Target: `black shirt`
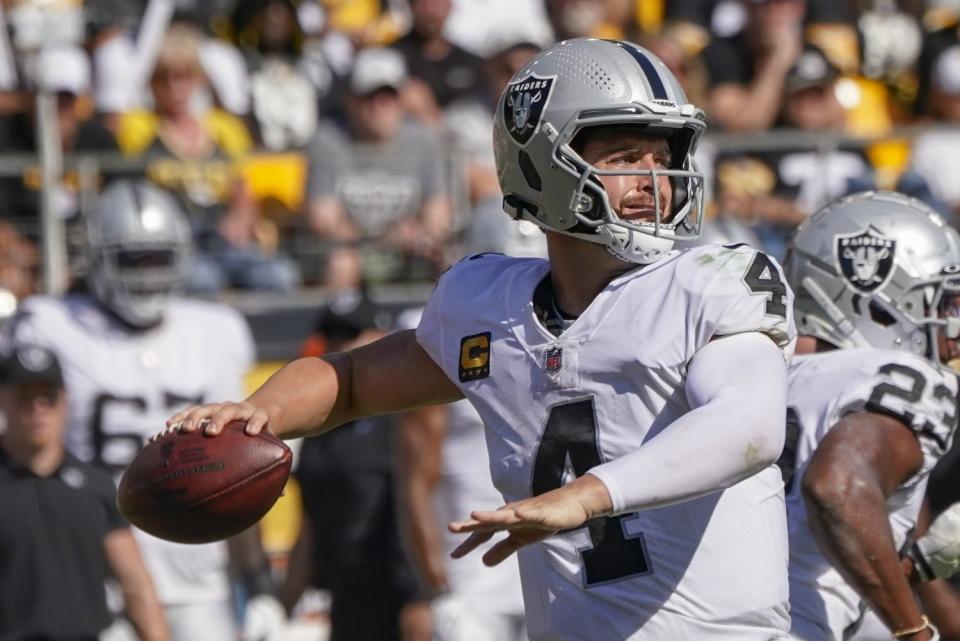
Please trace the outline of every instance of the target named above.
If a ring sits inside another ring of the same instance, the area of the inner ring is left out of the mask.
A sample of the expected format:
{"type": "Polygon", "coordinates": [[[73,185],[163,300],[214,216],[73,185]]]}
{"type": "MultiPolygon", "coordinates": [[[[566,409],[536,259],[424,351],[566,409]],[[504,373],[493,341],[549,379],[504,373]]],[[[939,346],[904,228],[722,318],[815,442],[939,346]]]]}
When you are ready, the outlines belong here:
{"type": "Polygon", "coordinates": [[[344,583],[364,579],[378,581],[389,586],[401,595],[415,592],[415,582],[402,546],[394,506],[391,436],[393,417],[377,416],[345,424],[319,437],[304,439],[295,475],[300,484],[305,515],[312,522],[314,538],[314,584],[318,587],[336,590],[344,583]]]}
{"type": "Polygon", "coordinates": [[[436,61],[425,59],[421,51],[422,41],[416,34],[412,33],[401,38],[392,45],[405,59],[410,76],[420,79],[430,87],[439,106],[443,109],[455,101],[464,100],[475,100],[486,103],[489,99],[485,77],[483,59],[453,44],[449,54],[442,60],[436,61]]]}
{"type": "Polygon", "coordinates": [[[48,477],[40,477],[19,465],[0,448],[0,602],[0,641],[52,641],[93,639],[111,623],[104,592],[107,564],[103,545],[106,534],[127,525],[117,510],[113,480],[108,475],[68,455],[58,470],[48,477]]]}

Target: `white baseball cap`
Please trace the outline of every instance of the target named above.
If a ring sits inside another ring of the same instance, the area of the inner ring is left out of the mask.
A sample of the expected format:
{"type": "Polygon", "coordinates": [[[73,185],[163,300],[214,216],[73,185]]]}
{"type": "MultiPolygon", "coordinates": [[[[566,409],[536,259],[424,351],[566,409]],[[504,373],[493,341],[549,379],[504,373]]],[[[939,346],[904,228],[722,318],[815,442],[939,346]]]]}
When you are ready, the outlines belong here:
{"type": "Polygon", "coordinates": [[[937,58],[933,70],[933,83],[943,92],[950,95],[960,95],[960,45],[955,45],[945,49],[937,58]]]}
{"type": "Polygon", "coordinates": [[[366,95],[379,88],[386,87],[399,90],[406,80],[407,76],[405,61],[400,53],[392,49],[384,48],[367,48],[359,51],[355,57],[350,79],[350,86],[353,92],[360,95],[366,95]]]}
{"type": "Polygon", "coordinates": [[[40,53],[37,64],[37,75],[39,88],[53,92],[67,92],[78,96],[88,93],[91,87],[91,62],[82,48],[69,46],[46,47],[40,53]]]}

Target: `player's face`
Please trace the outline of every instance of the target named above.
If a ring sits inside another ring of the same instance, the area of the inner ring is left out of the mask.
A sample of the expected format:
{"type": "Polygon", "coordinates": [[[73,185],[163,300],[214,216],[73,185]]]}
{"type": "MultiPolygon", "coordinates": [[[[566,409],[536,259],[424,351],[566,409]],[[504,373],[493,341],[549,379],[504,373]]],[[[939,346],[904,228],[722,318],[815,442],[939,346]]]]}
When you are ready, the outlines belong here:
{"type": "MultiPolygon", "coordinates": [[[[587,162],[599,169],[628,171],[647,170],[663,170],[669,167],[671,160],[670,148],[664,136],[647,134],[639,131],[618,128],[612,131],[591,133],[585,142],[580,155],[587,162]]],[[[629,175],[598,175],[606,191],[612,209],[621,219],[632,222],[650,222],[654,220],[656,203],[655,193],[659,193],[659,200],[664,222],[669,221],[672,214],[672,191],[668,176],[659,176],[655,179],[649,174],[629,175]]]]}
{"type": "Polygon", "coordinates": [[[7,429],[10,437],[26,448],[39,449],[56,445],[62,440],[62,431],[66,420],[67,404],[63,388],[49,383],[31,383],[0,388],[0,404],[7,419],[7,429]]]}
{"type": "MultiPolygon", "coordinates": [[[[956,338],[951,339],[947,335],[945,328],[941,328],[937,333],[938,341],[938,349],[941,361],[945,364],[951,364],[954,360],[960,366],[960,339],[956,338]]],[[[939,305],[938,315],[941,319],[954,318],[960,318],[960,293],[955,293],[951,294],[944,294],[939,305]]]]}

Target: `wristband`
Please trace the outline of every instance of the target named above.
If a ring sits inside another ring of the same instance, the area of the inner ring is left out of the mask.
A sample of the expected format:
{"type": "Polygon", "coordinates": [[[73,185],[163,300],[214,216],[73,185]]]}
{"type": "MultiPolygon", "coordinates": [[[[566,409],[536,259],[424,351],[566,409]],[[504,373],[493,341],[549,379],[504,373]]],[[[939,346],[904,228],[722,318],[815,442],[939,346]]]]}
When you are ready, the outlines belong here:
{"type": "Polygon", "coordinates": [[[939,641],[939,633],[936,627],[931,623],[926,615],[922,615],[921,620],[921,624],[917,626],[909,628],[904,628],[899,630],[893,631],[892,636],[893,639],[900,639],[906,637],[911,636],[929,628],[933,634],[933,641],[939,641]]]}

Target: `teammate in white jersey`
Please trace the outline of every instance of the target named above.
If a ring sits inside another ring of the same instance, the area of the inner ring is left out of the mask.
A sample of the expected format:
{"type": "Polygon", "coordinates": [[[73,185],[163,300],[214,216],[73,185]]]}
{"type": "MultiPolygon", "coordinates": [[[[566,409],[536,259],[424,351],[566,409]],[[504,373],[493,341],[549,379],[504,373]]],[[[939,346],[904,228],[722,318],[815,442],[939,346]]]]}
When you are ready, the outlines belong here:
{"type": "Polygon", "coordinates": [[[810,354],[797,357],[789,368],[788,441],[781,463],[787,479],[787,500],[790,529],[790,597],[793,636],[804,641],[847,640],[859,624],[866,606],[871,607],[896,638],[923,641],[936,635],[916,602],[899,553],[915,526],[930,470],[951,445],[958,418],[957,374],[941,364],[960,355],[960,237],[940,216],[919,201],[891,192],[867,192],[838,199],[812,216],[799,227],[790,241],[786,266],[789,281],[797,293],[796,310],[801,349],[810,354]]]}
{"type": "Polygon", "coordinates": [[[170,429],[219,431],[228,419],[245,419],[249,433],[268,427],[283,437],[317,434],[356,417],[467,397],[482,416],[493,482],[507,503],[449,525],[454,532],[470,534],[454,554],[462,557],[504,529],[509,532],[482,556],[492,566],[518,551],[528,633],[533,640],[694,640],[767,641],[785,637],[787,629],[786,537],[782,482],[775,466],[784,438],[786,367],[795,339],[791,295],[774,260],[747,247],[706,247],[672,252],[674,242],[699,233],[703,179],[691,159],[705,122],[661,61],[633,43],[573,38],[534,56],[513,78],[501,96],[494,125],[497,168],[508,211],[545,229],[550,261],[481,254],[462,261],[442,276],[416,332],[397,332],[369,346],[323,358],[294,360],[243,402],[207,404],[171,416],[170,429]]]}
{"type": "MultiPolygon", "coordinates": [[[[243,394],[242,377],[253,363],[253,339],[243,317],[228,306],[173,297],[186,275],[190,258],[190,232],[187,220],[168,195],[146,182],[117,181],[105,190],[87,224],[89,270],[82,289],[59,297],[36,296],[26,299],[10,328],[12,340],[45,346],[56,352],[62,364],[70,403],[66,443],[74,455],[118,475],[171,412],[193,403],[243,394]]],[[[237,634],[228,570],[228,544],[183,545],[164,541],[132,528],[169,619],[173,640],[235,641],[237,634]]],[[[261,591],[270,584],[254,569],[264,559],[253,532],[234,541],[235,554],[247,559],[236,564],[258,578],[261,591]]],[[[280,607],[262,599],[254,605],[278,614],[280,607]]]]}

